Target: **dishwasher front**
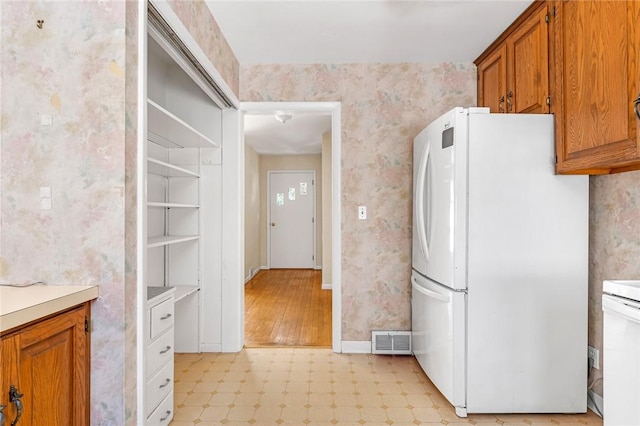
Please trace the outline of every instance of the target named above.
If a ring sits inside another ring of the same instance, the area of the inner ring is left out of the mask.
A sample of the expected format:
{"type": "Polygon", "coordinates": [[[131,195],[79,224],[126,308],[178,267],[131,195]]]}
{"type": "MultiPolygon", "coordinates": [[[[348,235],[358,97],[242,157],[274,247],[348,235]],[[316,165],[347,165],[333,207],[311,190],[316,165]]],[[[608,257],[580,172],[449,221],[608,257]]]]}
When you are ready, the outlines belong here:
{"type": "Polygon", "coordinates": [[[603,422],[604,426],[640,426],[640,281],[622,280],[608,280],[603,282],[602,308],[604,313],[603,352],[603,394],[604,405],[603,422]]]}

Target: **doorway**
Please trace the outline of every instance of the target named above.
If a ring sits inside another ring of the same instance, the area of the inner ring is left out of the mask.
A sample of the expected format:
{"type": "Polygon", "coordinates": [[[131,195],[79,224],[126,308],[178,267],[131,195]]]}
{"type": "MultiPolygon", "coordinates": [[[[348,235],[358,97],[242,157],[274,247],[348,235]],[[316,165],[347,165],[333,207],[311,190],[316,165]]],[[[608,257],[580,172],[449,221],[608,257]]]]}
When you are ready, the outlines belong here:
{"type": "MultiPolygon", "coordinates": [[[[340,231],[340,149],[341,145],[340,124],[340,103],[334,102],[261,102],[257,103],[241,103],[241,110],[245,116],[250,115],[258,115],[269,116],[272,121],[276,113],[292,115],[296,117],[306,114],[315,114],[329,117],[331,126],[329,132],[331,142],[328,153],[329,167],[327,175],[331,177],[330,184],[324,189],[330,201],[330,209],[327,220],[323,220],[330,231],[330,237],[329,244],[325,244],[329,249],[329,255],[322,260],[322,268],[330,272],[326,283],[324,278],[320,287],[333,290],[330,294],[331,298],[331,326],[332,330],[331,345],[334,352],[341,352],[341,330],[340,325],[341,317],[340,254],[341,250],[340,231]]],[[[251,220],[250,215],[255,217],[256,211],[249,206],[252,186],[251,180],[246,180],[245,199],[245,224],[251,220]]],[[[245,257],[252,246],[246,242],[246,237],[257,234],[260,230],[252,231],[245,228],[245,257]]],[[[251,278],[269,263],[245,271],[245,278],[251,278]]],[[[247,155],[245,155],[245,169],[251,167],[247,162],[247,155]]],[[[261,228],[266,230],[267,223],[263,220],[261,228]]],[[[289,196],[288,188],[284,193],[285,198],[289,196]]],[[[245,141],[247,136],[246,128],[243,133],[245,141]]],[[[321,239],[320,235],[316,235],[316,239],[321,239]]],[[[317,207],[319,215],[321,209],[317,207]]]]}

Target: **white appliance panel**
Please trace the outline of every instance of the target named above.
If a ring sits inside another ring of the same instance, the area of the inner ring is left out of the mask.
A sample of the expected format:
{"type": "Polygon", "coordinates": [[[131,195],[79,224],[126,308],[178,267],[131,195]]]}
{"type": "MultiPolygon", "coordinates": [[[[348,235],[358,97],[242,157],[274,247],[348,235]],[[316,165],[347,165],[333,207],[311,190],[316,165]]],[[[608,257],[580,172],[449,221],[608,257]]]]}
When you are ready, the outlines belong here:
{"type": "Polygon", "coordinates": [[[456,108],[433,122],[415,138],[414,149],[414,190],[413,233],[413,268],[437,283],[456,289],[463,289],[467,286],[464,277],[464,265],[455,265],[456,258],[464,261],[465,221],[465,199],[453,196],[457,192],[466,192],[466,184],[464,172],[466,156],[461,150],[466,150],[466,114],[462,108],[456,108]],[[454,272],[461,272],[462,279],[456,279],[454,272]],[[460,252],[461,256],[454,256],[460,252]]]}
{"type": "Polygon", "coordinates": [[[465,407],[465,344],[464,340],[465,296],[463,292],[454,291],[430,281],[414,271],[411,278],[412,286],[412,346],[414,354],[420,365],[433,383],[452,404],[457,407],[465,407]]]}
{"type": "Polygon", "coordinates": [[[603,367],[605,372],[603,382],[604,404],[604,413],[603,422],[605,426],[640,425],[640,363],[640,298],[635,292],[640,286],[640,281],[604,281],[603,290],[608,293],[617,294],[623,293],[628,296],[633,296],[636,300],[605,294],[601,297],[604,316],[603,347],[603,367]]]}

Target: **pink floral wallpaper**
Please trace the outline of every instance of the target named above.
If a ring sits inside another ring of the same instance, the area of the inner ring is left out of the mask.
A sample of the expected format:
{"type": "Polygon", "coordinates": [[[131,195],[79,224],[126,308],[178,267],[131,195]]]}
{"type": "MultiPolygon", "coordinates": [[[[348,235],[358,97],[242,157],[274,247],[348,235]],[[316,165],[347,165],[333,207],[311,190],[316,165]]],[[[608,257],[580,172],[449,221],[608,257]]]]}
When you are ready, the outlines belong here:
{"type": "MultiPolygon", "coordinates": [[[[590,178],[590,226],[589,275],[589,344],[598,348],[602,358],[603,340],[603,317],[601,300],[602,292],[602,281],[609,279],[640,279],[640,171],[629,172],[605,176],[594,176],[590,178]]],[[[589,384],[595,382],[594,390],[602,397],[602,383],[598,380],[607,371],[591,369],[589,384]]]]}
{"type": "Polygon", "coordinates": [[[371,339],[371,330],[383,329],[409,330],[410,326],[411,214],[412,196],[412,138],[432,120],[451,107],[476,105],[476,74],[474,65],[465,63],[438,64],[251,65],[240,67],[240,100],[246,101],[342,101],[342,304],[342,338],[346,341],[367,341],[371,339]],[[357,205],[367,205],[369,219],[365,221],[357,219],[357,205]]]}
{"type": "Polygon", "coordinates": [[[136,72],[137,68],[135,23],[137,19],[136,2],[46,2],[4,1],[1,10],[2,161],[1,216],[2,280],[21,283],[41,280],[50,285],[99,285],[100,298],[92,304],[91,424],[131,424],[135,418],[136,314],[135,251],[131,252],[131,240],[125,249],[125,237],[135,232],[135,216],[131,216],[132,201],[136,195],[130,179],[137,174],[130,147],[136,147],[136,72]],[[51,186],[53,209],[40,210],[39,188],[51,186]],[[35,27],[38,19],[45,20],[42,29],[35,27]],[[133,407],[127,407],[126,399],[133,397],[133,407]],[[42,124],[50,116],[52,125],[42,124]]]}
{"type": "Polygon", "coordinates": [[[169,0],[169,3],[176,14],[198,43],[201,48],[207,55],[217,70],[229,86],[236,96],[238,96],[239,90],[239,64],[228,43],[224,37],[217,23],[203,0],[193,0],[189,1],[179,0],[169,0]]]}

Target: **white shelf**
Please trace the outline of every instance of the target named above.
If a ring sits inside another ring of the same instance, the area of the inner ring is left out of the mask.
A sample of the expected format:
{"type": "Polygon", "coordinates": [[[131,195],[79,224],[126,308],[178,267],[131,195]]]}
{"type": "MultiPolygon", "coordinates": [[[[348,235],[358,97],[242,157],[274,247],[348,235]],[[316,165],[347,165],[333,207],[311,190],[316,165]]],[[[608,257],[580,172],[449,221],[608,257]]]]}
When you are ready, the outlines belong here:
{"type": "Polygon", "coordinates": [[[218,147],[217,143],[194,128],[175,115],[149,99],[147,100],[148,130],[148,139],[153,142],[168,148],[181,148],[218,147]]]}
{"type": "Polygon", "coordinates": [[[174,286],[175,290],[175,300],[173,301],[177,302],[194,293],[198,291],[199,291],[199,287],[191,286],[174,286]]]}
{"type": "Polygon", "coordinates": [[[148,202],[147,205],[149,207],[173,208],[199,208],[199,205],[195,204],[183,204],[177,203],[155,202],[148,202]]]}
{"type": "Polygon", "coordinates": [[[165,236],[148,238],[148,242],[147,246],[148,248],[159,247],[174,244],[197,240],[200,238],[198,235],[191,235],[189,236],[165,236]]]}
{"type": "Polygon", "coordinates": [[[148,168],[148,172],[152,174],[169,177],[193,177],[198,178],[199,174],[197,173],[179,166],[168,163],[152,158],[147,159],[148,168]]]}

